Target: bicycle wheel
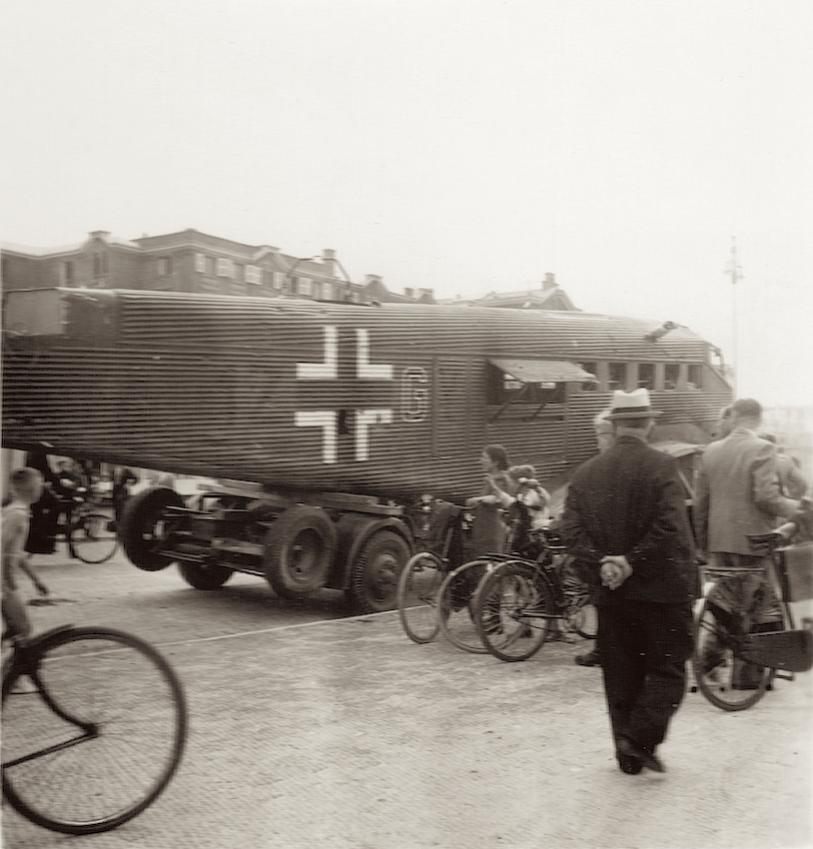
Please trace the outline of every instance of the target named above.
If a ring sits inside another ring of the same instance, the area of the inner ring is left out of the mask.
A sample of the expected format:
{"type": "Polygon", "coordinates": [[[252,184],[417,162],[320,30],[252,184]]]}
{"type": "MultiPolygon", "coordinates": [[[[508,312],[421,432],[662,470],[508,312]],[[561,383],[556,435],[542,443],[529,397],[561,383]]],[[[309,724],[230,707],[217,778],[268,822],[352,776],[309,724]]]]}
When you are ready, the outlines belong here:
{"type": "Polygon", "coordinates": [[[512,561],[501,565],[485,577],[478,592],[476,620],[480,638],[487,651],[501,660],[508,662],[525,660],[537,653],[549,635],[558,617],[553,592],[547,579],[535,564],[525,561],[512,561]]]}
{"type": "Polygon", "coordinates": [[[702,600],[694,625],[694,649],[692,655],[692,667],[696,684],[703,695],[711,704],[726,711],[737,711],[747,709],[756,703],[764,696],[772,675],[772,670],[748,663],[738,656],[741,638],[732,633],[732,616],[714,603],[713,594],[702,600]]]}
{"type": "Polygon", "coordinates": [[[447,574],[440,588],[438,595],[437,621],[441,632],[453,645],[467,652],[485,654],[486,650],[477,631],[474,600],[481,579],[494,565],[494,561],[487,559],[478,559],[462,565],[447,574]]]}
{"type": "Polygon", "coordinates": [[[443,563],[439,557],[429,552],[420,552],[411,558],[402,571],[399,581],[397,598],[400,622],[406,635],[415,643],[424,644],[433,641],[438,632],[437,602],[439,591],[445,575],[443,563]]]}
{"type": "Polygon", "coordinates": [[[118,541],[115,529],[115,524],[111,517],[103,513],[81,513],[72,523],[69,539],[69,545],[73,554],[85,563],[101,563],[111,558],[118,547],[118,541]]]}
{"type": "Polygon", "coordinates": [[[88,834],[115,829],[144,810],[165,788],[181,760],[187,729],[187,711],[182,687],[172,669],[157,651],[135,636],[114,630],[88,627],[65,630],[30,646],[23,668],[16,664],[3,682],[2,786],[5,797],[17,811],[31,821],[50,830],[68,834],[88,834]]]}
{"type": "Polygon", "coordinates": [[[585,639],[592,640],[596,638],[598,629],[598,615],[596,607],[588,601],[588,597],[580,597],[572,600],[572,604],[567,608],[566,619],[569,628],[585,639]]]}

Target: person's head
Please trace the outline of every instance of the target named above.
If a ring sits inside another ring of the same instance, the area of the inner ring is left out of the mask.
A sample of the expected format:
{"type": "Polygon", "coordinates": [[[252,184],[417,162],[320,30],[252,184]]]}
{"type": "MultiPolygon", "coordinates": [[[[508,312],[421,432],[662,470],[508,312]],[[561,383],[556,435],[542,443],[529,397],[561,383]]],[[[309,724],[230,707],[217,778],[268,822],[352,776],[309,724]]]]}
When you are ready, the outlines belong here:
{"type": "Polygon", "coordinates": [[[29,467],[25,467],[15,470],[10,477],[10,488],[15,498],[20,501],[31,504],[39,500],[44,486],[43,477],[39,471],[29,467]]]}
{"type": "Polygon", "coordinates": [[[732,417],[732,405],[728,405],[720,411],[715,430],[715,435],[720,438],[728,436],[733,428],[732,417]]]}
{"type": "Polygon", "coordinates": [[[607,417],[612,410],[608,407],[593,418],[593,425],[599,452],[604,452],[613,444],[614,432],[613,424],[607,417]]]}
{"type": "Polygon", "coordinates": [[[733,427],[743,427],[756,430],[760,425],[762,417],[762,408],[760,403],[754,399],[748,398],[736,400],[731,406],[731,419],[733,427]]]}
{"type": "Polygon", "coordinates": [[[504,446],[497,444],[485,445],[480,458],[483,469],[487,472],[506,471],[509,467],[508,455],[504,446]]]}
{"type": "Polygon", "coordinates": [[[615,436],[627,434],[646,440],[654,427],[656,417],[660,416],[662,412],[652,409],[649,396],[648,389],[640,388],[629,392],[617,389],[613,395],[610,411],[606,417],[613,424],[615,436]]]}
{"type": "Polygon", "coordinates": [[[536,469],[531,465],[526,464],[513,466],[508,469],[509,475],[517,484],[536,480],[536,469]]]}

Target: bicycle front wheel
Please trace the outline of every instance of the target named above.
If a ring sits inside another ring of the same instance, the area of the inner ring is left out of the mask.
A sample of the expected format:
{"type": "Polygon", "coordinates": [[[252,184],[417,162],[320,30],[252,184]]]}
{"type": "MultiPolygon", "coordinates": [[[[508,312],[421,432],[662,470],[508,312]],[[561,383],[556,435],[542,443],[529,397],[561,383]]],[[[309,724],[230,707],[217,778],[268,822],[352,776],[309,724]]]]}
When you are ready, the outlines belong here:
{"type": "Polygon", "coordinates": [[[459,566],[446,576],[441,586],[438,597],[437,622],[442,633],[453,645],[467,652],[482,654],[487,653],[476,628],[475,599],[478,587],[484,575],[494,567],[494,562],[487,559],[478,559],[459,566]]]}
{"type": "Polygon", "coordinates": [[[764,696],[772,674],[771,670],[744,661],[738,654],[742,638],[733,632],[732,615],[714,603],[713,594],[702,600],[695,622],[694,631],[694,648],[692,656],[692,667],[697,687],[709,702],[720,709],[730,712],[744,710],[754,705],[764,696]]]}
{"type": "Polygon", "coordinates": [[[147,643],[131,635],[110,629],[78,628],[61,632],[32,647],[24,668],[15,668],[3,682],[2,786],[5,797],[20,814],[44,828],[67,834],[88,834],[111,830],[130,820],[152,803],[164,789],[180,763],[187,732],[187,711],[182,687],[167,661],[147,643]]]}
{"type": "Polygon", "coordinates": [[[445,575],[443,563],[440,558],[430,552],[420,552],[411,558],[402,571],[399,581],[397,598],[400,622],[407,636],[416,643],[425,644],[435,639],[439,629],[437,610],[438,594],[445,575]]]}
{"type": "Polygon", "coordinates": [[[80,514],[72,525],[69,542],[73,554],[83,562],[95,564],[104,562],[112,557],[118,546],[118,541],[115,529],[115,524],[111,517],[103,513],[92,512],[80,514]]]}
{"type": "Polygon", "coordinates": [[[487,651],[501,660],[509,662],[526,660],[536,654],[542,646],[558,618],[553,592],[547,579],[536,565],[529,562],[515,561],[502,564],[485,577],[478,592],[476,618],[479,636],[487,651]]]}

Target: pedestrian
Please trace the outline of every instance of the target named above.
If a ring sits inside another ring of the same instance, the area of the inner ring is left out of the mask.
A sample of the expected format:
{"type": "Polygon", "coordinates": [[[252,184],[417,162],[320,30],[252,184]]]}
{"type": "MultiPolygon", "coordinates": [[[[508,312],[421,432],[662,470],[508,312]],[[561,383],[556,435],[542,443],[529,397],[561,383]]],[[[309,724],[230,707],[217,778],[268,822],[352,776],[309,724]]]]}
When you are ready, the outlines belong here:
{"type": "MultiPolygon", "coordinates": [[[[745,398],[733,402],[731,416],[732,430],[725,439],[711,443],[704,452],[697,481],[694,515],[696,535],[700,555],[721,578],[716,583],[712,603],[731,617],[732,627],[745,631],[781,629],[782,613],[769,574],[770,561],[759,555],[752,554],[747,535],[771,533],[776,527],[779,517],[789,518],[799,512],[802,503],[781,493],[775,445],[757,435],[762,415],[761,405],[754,399],[745,398]]],[[[708,675],[722,662],[723,654],[710,636],[703,644],[702,671],[708,675]]],[[[761,672],[760,668],[751,666],[741,669],[734,685],[744,689],[753,687],[761,672]]]]}
{"type": "Polygon", "coordinates": [[[112,501],[114,512],[114,516],[117,526],[120,526],[125,505],[130,495],[130,487],[138,483],[138,477],[130,468],[124,467],[115,472],[112,490],[112,501]]]}
{"type": "Polygon", "coordinates": [[[491,444],[485,446],[480,456],[480,463],[485,476],[482,494],[467,499],[466,506],[474,509],[474,519],[472,529],[472,539],[473,555],[478,556],[485,553],[502,553],[506,543],[507,528],[502,519],[500,499],[494,492],[495,486],[513,496],[516,491],[516,485],[508,473],[510,465],[507,451],[501,444],[491,444]]]}
{"type": "Polygon", "coordinates": [[[732,405],[728,405],[720,411],[714,431],[714,439],[718,440],[726,438],[732,432],[733,426],[731,417],[732,413],[732,405]]]}
{"type": "Polygon", "coordinates": [[[661,773],[666,769],[655,752],[666,736],[669,722],[682,700],[686,681],[686,664],[691,652],[693,569],[691,536],[683,491],[675,460],[647,445],[647,438],[659,413],[651,408],[648,390],[642,388],[632,392],[614,391],[609,419],[614,425],[614,444],[580,467],[570,484],[562,524],[562,536],[570,552],[591,569],[601,585],[596,598],[598,613],[598,640],[605,693],[617,760],[622,773],[638,774],[644,767],[661,773]]]}
{"type": "Polygon", "coordinates": [[[26,467],[13,471],[10,478],[12,501],[2,509],[2,613],[8,636],[28,637],[32,629],[22,600],[17,590],[16,573],[19,568],[28,575],[41,595],[46,595],[48,590],[31,569],[27,561],[28,556],[25,550],[25,544],[28,537],[31,505],[40,499],[44,484],[42,474],[36,469],[26,467]]]}

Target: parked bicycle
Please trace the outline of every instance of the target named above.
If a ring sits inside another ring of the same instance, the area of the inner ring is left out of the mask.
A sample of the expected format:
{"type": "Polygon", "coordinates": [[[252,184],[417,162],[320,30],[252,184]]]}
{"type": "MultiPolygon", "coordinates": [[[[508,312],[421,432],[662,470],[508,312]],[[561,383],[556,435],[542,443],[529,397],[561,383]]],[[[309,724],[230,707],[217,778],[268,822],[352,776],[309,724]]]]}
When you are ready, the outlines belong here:
{"type": "Polygon", "coordinates": [[[730,581],[761,580],[766,576],[766,567],[720,571],[706,566],[701,568],[702,585],[707,588],[698,608],[694,628],[695,643],[692,664],[696,686],[710,703],[726,711],[744,710],[759,702],[777,679],[793,680],[796,673],[808,671],[813,665],[813,631],[796,628],[791,603],[813,597],[813,542],[786,547],[786,539],[778,533],[748,536],[753,553],[770,558],[779,590],[781,620],[767,623],[751,623],[748,612],[737,605],[737,594],[730,591],[730,581]]]}
{"type": "Polygon", "coordinates": [[[472,598],[483,574],[493,563],[508,559],[509,555],[488,555],[465,563],[466,538],[471,522],[466,508],[446,502],[426,501],[420,506],[425,519],[425,539],[426,549],[415,554],[407,563],[400,576],[397,596],[400,621],[407,636],[417,644],[425,644],[435,639],[439,632],[459,648],[476,653],[485,652],[476,631],[472,614],[472,598]]]}
{"type": "Polygon", "coordinates": [[[90,564],[104,563],[113,556],[118,547],[116,524],[111,511],[108,511],[94,503],[88,490],[82,487],[71,498],[60,498],[62,517],[57,526],[57,532],[62,535],[67,545],[70,556],[90,564]]]}
{"type": "Polygon", "coordinates": [[[522,558],[514,558],[497,565],[483,580],[477,591],[474,617],[479,637],[485,650],[501,660],[509,662],[529,659],[540,650],[545,642],[553,637],[574,633],[586,639],[594,639],[597,632],[597,613],[588,587],[574,571],[574,559],[567,554],[557,534],[551,531],[539,531],[530,534],[534,547],[522,558]]]}
{"type": "Polygon", "coordinates": [[[26,641],[17,641],[3,667],[2,791],[11,806],[34,824],[65,834],[88,834],[115,829],[145,810],[164,790],[180,764],[187,734],[187,707],[182,686],[169,664],[152,646],[132,635],[109,628],[61,626],[26,641]]]}

